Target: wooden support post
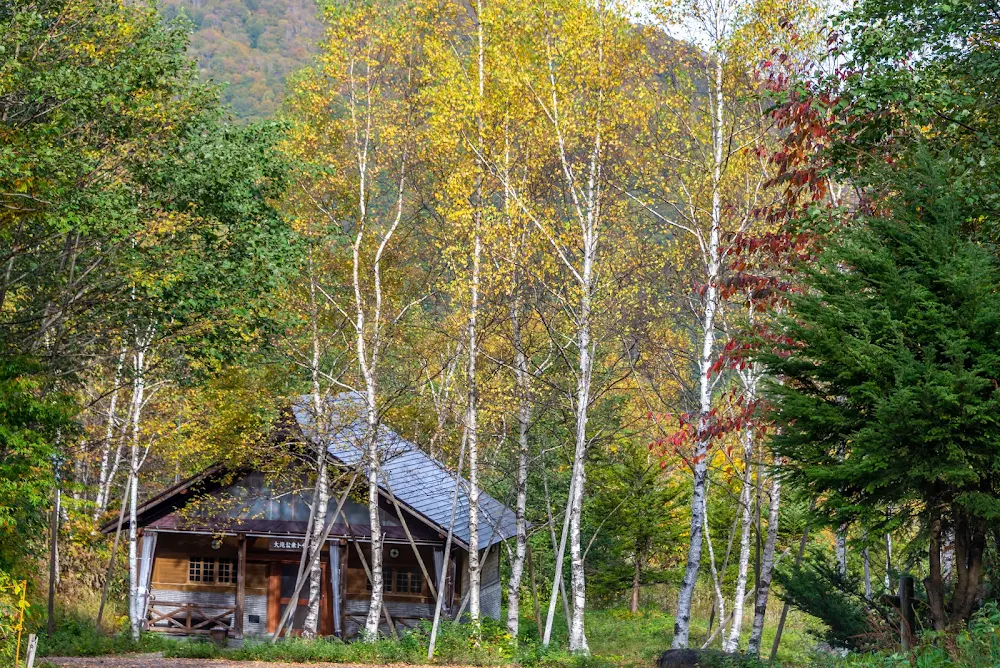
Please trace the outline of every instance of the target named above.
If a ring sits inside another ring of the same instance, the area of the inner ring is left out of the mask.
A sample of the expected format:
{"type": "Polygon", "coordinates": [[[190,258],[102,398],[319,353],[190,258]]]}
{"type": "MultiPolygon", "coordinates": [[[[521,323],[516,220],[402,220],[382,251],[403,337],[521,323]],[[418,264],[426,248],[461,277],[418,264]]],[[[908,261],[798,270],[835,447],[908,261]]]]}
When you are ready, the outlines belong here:
{"type": "Polygon", "coordinates": [[[234,629],[234,634],[237,639],[242,639],[244,635],[245,597],[246,571],[246,556],[247,542],[245,533],[240,533],[238,536],[238,552],[236,582],[236,595],[233,625],[234,629]]]}
{"type": "Polygon", "coordinates": [[[899,581],[900,627],[900,633],[902,649],[906,651],[912,648],[914,644],[915,616],[914,605],[914,578],[909,575],[902,575],[899,581]]]}
{"type": "Polygon", "coordinates": [[[33,668],[37,646],[37,636],[34,634],[30,634],[28,640],[26,663],[25,664],[26,668],[33,668]]]}
{"type": "MultiPolygon", "coordinates": [[[[353,529],[345,514],[342,515],[350,537],[350,542],[354,544],[359,558],[369,581],[373,583],[373,579],[372,572],[358,542],[354,536],[353,529]]],[[[382,611],[389,627],[391,634],[394,639],[398,639],[398,634],[395,628],[394,622],[387,608],[383,598],[382,611]]],[[[337,519],[335,515],[334,521],[337,519]]]]}
{"type": "Polygon", "coordinates": [[[338,552],[340,556],[339,580],[340,616],[341,639],[346,638],[347,577],[347,573],[349,561],[349,551],[347,548],[347,541],[342,539],[340,542],[341,548],[338,552]]]}
{"type": "Polygon", "coordinates": [[[419,552],[418,548],[406,522],[404,515],[396,498],[387,480],[386,485],[388,493],[402,527],[413,551],[424,578],[428,585],[432,597],[437,598],[437,593],[433,578],[431,577],[419,552]]]}

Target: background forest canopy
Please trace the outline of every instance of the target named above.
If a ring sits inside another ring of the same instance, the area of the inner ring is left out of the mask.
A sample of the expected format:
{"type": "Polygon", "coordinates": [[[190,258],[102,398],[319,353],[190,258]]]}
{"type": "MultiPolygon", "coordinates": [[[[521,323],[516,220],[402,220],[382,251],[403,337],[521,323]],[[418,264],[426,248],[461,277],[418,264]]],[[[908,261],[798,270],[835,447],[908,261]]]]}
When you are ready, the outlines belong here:
{"type": "MultiPolygon", "coordinates": [[[[1000,258],[997,253],[999,24],[985,3],[861,0],[844,12],[803,0],[683,0],[636,4],[565,0],[382,0],[310,2],[15,0],[0,7],[0,655],[11,654],[9,584],[29,581],[31,625],[45,621],[43,565],[52,569],[57,619],[94,618],[113,554],[101,524],[131,517],[113,578],[107,627],[140,633],[134,516],[140,503],[213,463],[264,470],[292,485],[306,480],[324,508],[335,480],[322,444],[281,442],[273,437],[293,398],[306,399],[321,424],[335,396],[353,391],[370,434],[386,424],[471,481],[471,508],[480,487],[516,510],[517,534],[502,553],[506,626],[512,636],[599,655],[604,648],[588,641],[593,610],[666,613],[674,625],[642,659],[668,647],[712,647],[794,663],[817,660],[779,643],[790,605],[797,626],[855,653],[897,650],[899,619],[888,600],[903,573],[916,578],[918,648],[957,662],[977,630],[996,623],[995,575],[1000,567],[1000,258]]],[[[371,438],[361,487],[376,495],[382,452],[371,438]]],[[[470,559],[468,616],[479,622],[478,560],[470,559]]],[[[366,637],[377,636],[382,586],[374,583],[366,637]]],[[[478,545],[479,517],[471,512],[470,546],[478,545]]]]}

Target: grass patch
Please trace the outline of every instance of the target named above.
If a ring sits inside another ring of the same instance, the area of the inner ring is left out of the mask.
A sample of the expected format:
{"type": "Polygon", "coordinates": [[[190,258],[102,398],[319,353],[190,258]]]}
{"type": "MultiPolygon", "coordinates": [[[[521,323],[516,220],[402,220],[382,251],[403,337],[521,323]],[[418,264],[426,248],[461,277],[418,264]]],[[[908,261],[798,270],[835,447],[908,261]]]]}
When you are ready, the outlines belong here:
{"type": "Polygon", "coordinates": [[[43,632],[39,632],[38,656],[78,656],[82,657],[121,654],[154,652],[161,651],[174,644],[172,640],[156,633],[143,633],[138,641],[133,641],[128,633],[122,632],[108,635],[98,630],[92,621],[74,616],[63,615],[57,616],[54,633],[50,636],[43,632]]]}
{"type": "MultiPolygon", "coordinates": [[[[625,609],[588,610],[586,621],[591,657],[581,657],[568,653],[568,628],[561,614],[554,621],[552,643],[548,649],[542,647],[539,630],[533,619],[522,618],[519,638],[515,640],[507,631],[504,622],[485,618],[476,637],[470,625],[451,622],[442,623],[436,644],[435,663],[486,666],[510,665],[567,667],[651,666],[662,651],[670,647],[674,620],[672,616],[657,610],[642,610],[635,615],[625,609]]],[[[156,633],[144,633],[136,643],[124,632],[112,635],[99,632],[90,621],[75,616],[60,616],[53,638],[40,637],[40,656],[94,656],[162,651],[165,657],[269,661],[300,663],[326,662],[377,665],[390,663],[425,664],[430,630],[429,622],[397,639],[382,639],[375,643],[345,642],[335,639],[304,640],[290,639],[273,644],[263,640],[247,640],[242,648],[220,648],[206,639],[179,640],[156,633]]],[[[808,635],[803,623],[790,623],[786,628],[777,665],[788,666],[819,665],[809,651],[816,640],[808,635]]],[[[692,626],[692,646],[700,646],[707,634],[706,623],[696,618],[692,626]]],[[[766,662],[740,660],[719,665],[764,666],[766,662]]],[[[764,652],[770,649],[771,634],[765,633],[764,652]]]]}
{"type": "MultiPolygon", "coordinates": [[[[469,625],[446,622],[440,626],[434,663],[485,666],[509,665],[578,668],[601,668],[615,666],[651,666],[664,649],[669,648],[674,618],[662,612],[647,610],[634,614],[622,609],[587,612],[587,634],[592,656],[580,657],[566,651],[568,632],[565,622],[560,616],[555,620],[552,643],[548,649],[542,647],[538,629],[533,620],[522,619],[520,637],[516,640],[508,633],[503,622],[484,618],[477,638],[469,625]]],[[[278,661],[298,663],[333,662],[377,665],[389,663],[426,664],[430,624],[426,624],[396,640],[384,639],[374,643],[344,642],[334,639],[303,640],[291,639],[272,644],[266,641],[250,640],[240,649],[224,649],[204,641],[174,643],[165,650],[165,656],[175,658],[224,658],[232,660],[278,661]]],[[[791,653],[802,658],[781,665],[813,665],[807,657],[806,643],[796,644],[803,636],[786,635],[791,653]]],[[[768,662],[746,659],[718,660],[718,666],[768,666],[768,662]]],[[[692,637],[697,639],[706,635],[704,625],[692,629],[692,637]]]]}

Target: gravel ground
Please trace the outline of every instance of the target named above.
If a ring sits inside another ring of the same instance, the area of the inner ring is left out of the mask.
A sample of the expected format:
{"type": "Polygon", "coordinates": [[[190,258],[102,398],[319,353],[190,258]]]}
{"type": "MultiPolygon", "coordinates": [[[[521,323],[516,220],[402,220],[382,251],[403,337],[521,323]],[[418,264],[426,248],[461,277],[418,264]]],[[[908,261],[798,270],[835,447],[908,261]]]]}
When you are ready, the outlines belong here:
{"type": "MultiPolygon", "coordinates": [[[[233,661],[222,659],[176,659],[164,658],[159,654],[145,654],[120,657],[89,657],[85,658],[69,657],[45,657],[41,659],[62,668],[232,668],[304,668],[302,664],[263,662],[233,661]]],[[[349,664],[317,663],[308,664],[308,668],[371,668],[370,666],[362,667],[349,664]]],[[[398,668],[402,668],[404,664],[389,664],[398,668]]],[[[413,665],[404,668],[415,668],[413,665]]]]}

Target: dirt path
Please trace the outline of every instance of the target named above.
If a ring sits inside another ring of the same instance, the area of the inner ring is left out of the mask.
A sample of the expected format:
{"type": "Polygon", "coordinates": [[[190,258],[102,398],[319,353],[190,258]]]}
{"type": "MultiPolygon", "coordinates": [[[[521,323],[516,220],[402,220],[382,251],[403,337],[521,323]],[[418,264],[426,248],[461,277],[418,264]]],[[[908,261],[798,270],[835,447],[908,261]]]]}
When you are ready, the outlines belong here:
{"type": "MultiPolygon", "coordinates": [[[[164,658],[159,654],[145,654],[120,657],[89,657],[85,658],[67,657],[45,657],[41,659],[62,668],[304,668],[304,664],[245,661],[233,661],[225,659],[182,659],[164,658]]],[[[310,663],[307,668],[363,668],[354,664],[310,663]]],[[[398,668],[402,668],[403,664],[389,664],[398,668]]],[[[417,668],[412,665],[404,668],[417,668]]]]}

